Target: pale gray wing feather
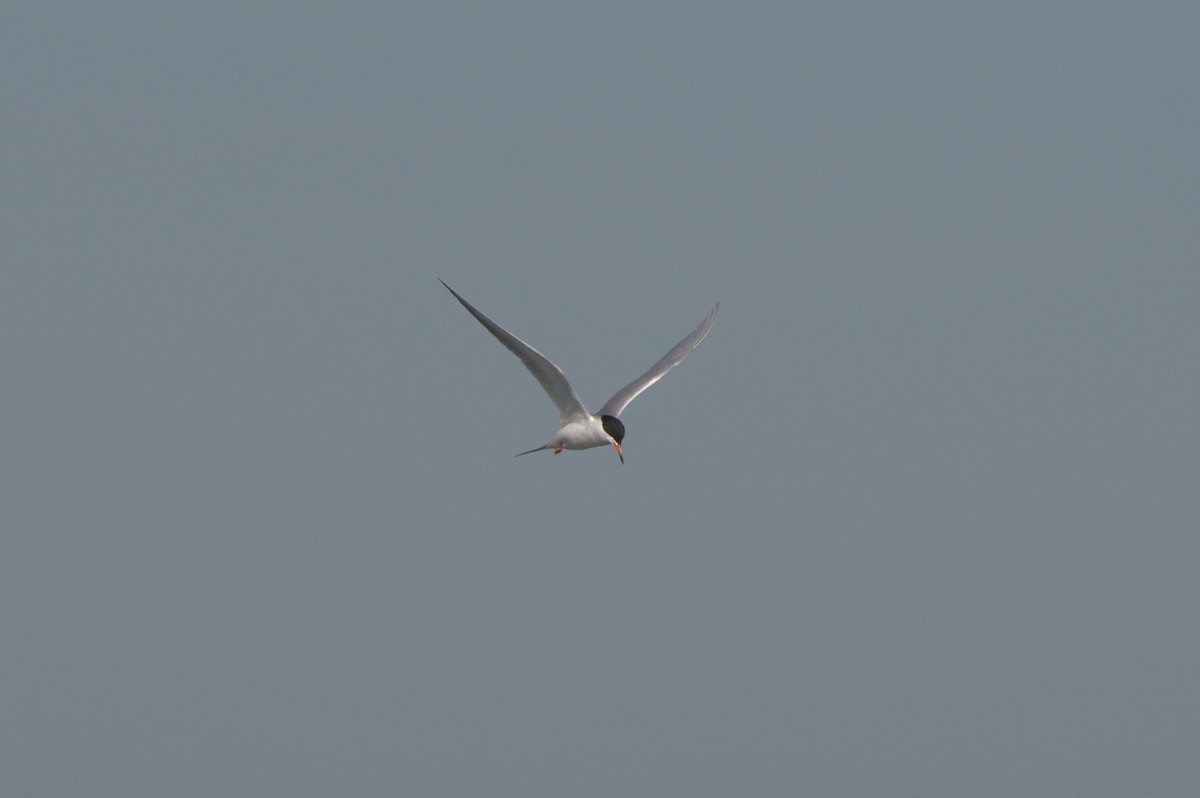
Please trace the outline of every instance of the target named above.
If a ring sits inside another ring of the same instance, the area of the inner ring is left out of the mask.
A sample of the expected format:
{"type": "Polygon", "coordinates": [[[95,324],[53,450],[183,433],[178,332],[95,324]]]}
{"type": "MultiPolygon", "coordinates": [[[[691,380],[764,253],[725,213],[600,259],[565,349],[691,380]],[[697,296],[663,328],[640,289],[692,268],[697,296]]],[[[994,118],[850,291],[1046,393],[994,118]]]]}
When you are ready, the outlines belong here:
{"type": "Polygon", "coordinates": [[[598,415],[607,415],[618,416],[633,399],[663,377],[669,370],[683,361],[702,341],[710,331],[715,322],[719,307],[719,302],[702,323],[649,369],[646,373],[623,388],[611,397],[600,410],[598,415]]]}
{"type": "Polygon", "coordinates": [[[489,332],[518,357],[528,370],[538,381],[559,410],[561,422],[565,425],[569,421],[589,416],[587,409],[570,385],[562,371],[541,353],[494,322],[469,303],[460,295],[439,279],[450,292],[489,332]]]}

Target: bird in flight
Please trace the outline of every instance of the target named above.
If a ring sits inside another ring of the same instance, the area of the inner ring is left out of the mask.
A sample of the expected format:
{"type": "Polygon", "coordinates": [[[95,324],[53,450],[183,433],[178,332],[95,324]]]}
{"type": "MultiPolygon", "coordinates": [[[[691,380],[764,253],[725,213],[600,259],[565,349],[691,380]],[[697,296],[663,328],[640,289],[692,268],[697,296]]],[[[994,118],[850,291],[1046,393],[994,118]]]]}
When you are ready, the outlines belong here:
{"type": "Polygon", "coordinates": [[[589,412],[567,380],[563,372],[548,358],[483,314],[443,281],[439,280],[450,292],[482,325],[517,357],[537,380],[559,410],[561,427],[551,440],[543,445],[515,456],[546,450],[559,454],[565,449],[578,450],[613,444],[623,464],[622,442],[626,431],[618,416],[632,400],[664,376],[669,370],[683,361],[706,337],[716,320],[719,303],[697,328],[677,344],[645,373],[618,391],[594,414],[589,412]]]}

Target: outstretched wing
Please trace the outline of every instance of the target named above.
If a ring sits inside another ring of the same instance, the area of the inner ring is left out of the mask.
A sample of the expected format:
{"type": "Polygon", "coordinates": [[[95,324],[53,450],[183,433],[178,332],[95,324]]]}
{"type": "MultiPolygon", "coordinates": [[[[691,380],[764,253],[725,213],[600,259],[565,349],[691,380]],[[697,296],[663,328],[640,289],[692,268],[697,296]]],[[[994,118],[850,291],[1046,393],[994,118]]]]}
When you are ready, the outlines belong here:
{"type": "Polygon", "coordinates": [[[587,409],[570,385],[562,371],[551,361],[535,349],[503,328],[483,314],[447,285],[439,279],[450,292],[487,330],[520,359],[523,364],[538,381],[559,410],[561,422],[565,424],[589,415],[587,409]]]}
{"type": "Polygon", "coordinates": [[[719,302],[702,323],[692,332],[674,347],[645,373],[612,396],[599,411],[598,415],[607,415],[618,416],[633,399],[663,377],[669,370],[683,361],[701,342],[711,329],[715,321],[719,307],[719,302]]]}

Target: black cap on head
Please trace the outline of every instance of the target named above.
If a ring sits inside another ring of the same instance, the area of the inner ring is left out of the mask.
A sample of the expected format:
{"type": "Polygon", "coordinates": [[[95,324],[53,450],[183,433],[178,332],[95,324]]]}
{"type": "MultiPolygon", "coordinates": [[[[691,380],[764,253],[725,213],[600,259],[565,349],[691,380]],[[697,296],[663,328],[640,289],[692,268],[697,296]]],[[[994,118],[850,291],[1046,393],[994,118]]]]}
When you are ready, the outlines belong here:
{"type": "Polygon", "coordinates": [[[609,435],[619,444],[623,441],[625,430],[623,423],[616,417],[609,415],[601,415],[602,426],[605,432],[609,435]]]}

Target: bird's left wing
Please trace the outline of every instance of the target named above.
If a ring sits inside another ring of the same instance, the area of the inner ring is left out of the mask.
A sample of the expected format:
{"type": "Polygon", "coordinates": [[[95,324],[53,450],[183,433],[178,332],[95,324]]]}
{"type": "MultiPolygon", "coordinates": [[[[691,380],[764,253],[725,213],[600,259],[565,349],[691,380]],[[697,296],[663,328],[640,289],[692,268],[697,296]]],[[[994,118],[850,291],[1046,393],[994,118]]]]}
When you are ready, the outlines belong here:
{"type": "Polygon", "coordinates": [[[519,358],[559,409],[561,422],[565,423],[589,416],[588,411],[559,368],[541,353],[484,315],[439,278],[442,283],[450,292],[486,329],[519,358]]]}
{"type": "Polygon", "coordinates": [[[623,388],[610,398],[599,411],[597,415],[607,415],[618,416],[631,401],[661,378],[672,368],[684,360],[705,338],[715,322],[719,307],[719,302],[702,323],[692,332],[674,347],[644,374],[623,388]]]}

